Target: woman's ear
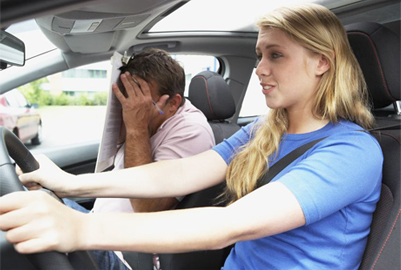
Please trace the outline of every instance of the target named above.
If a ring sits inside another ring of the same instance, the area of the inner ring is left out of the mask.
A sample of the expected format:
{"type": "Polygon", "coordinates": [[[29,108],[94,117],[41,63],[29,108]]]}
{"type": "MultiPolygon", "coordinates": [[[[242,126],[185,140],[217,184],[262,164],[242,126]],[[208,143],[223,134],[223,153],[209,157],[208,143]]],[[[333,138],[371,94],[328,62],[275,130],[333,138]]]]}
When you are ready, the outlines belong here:
{"type": "Polygon", "coordinates": [[[320,55],[319,58],[318,65],[317,65],[315,74],[318,76],[320,76],[322,75],[330,69],[330,62],[328,58],[324,55],[320,55]]]}

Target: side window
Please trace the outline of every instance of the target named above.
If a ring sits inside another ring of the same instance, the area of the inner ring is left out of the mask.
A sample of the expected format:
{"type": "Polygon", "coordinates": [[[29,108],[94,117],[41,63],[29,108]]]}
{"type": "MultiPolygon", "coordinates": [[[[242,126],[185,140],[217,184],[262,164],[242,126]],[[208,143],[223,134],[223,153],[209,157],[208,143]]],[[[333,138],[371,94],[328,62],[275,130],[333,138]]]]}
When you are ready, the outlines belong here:
{"type": "Polygon", "coordinates": [[[181,64],[185,71],[186,77],[186,86],[184,96],[188,97],[188,90],[191,79],[195,76],[200,72],[205,70],[209,70],[217,73],[220,67],[220,64],[216,57],[212,56],[190,55],[172,55],[173,58],[181,64]]]}
{"type": "MultiPolygon", "coordinates": [[[[38,146],[26,144],[31,149],[38,148],[42,149],[65,145],[83,143],[91,141],[100,141],[103,129],[105,119],[107,99],[110,85],[111,67],[110,60],[85,66],[50,75],[17,88],[36,109],[39,113],[42,120],[42,143],[38,146]]],[[[186,75],[186,90],[183,96],[187,96],[189,84],[193,76],[204,70],[218,71],[219,67],[219,62],[215,57],[209,56],[183,55],[172,55],[184,68],[186,75]]],[[[18,103],[15,99],[13,102],[18,103]]]]}
{"type": "Polygon", "coordinates": [[[47,76],[17,88],[35,108],[40,115],[42,123],[42,143],[38,146],[27,144],[29,149],[39,148],[43,149],[58,146],[77,144],[92,141],[100,141],[103,128],[106,110],[106,105],[109,88],[111,67],[110,60],[98,63],[84,66],[47,76]]]}
{"type": "Polygon", "coordinates": [[[27,107],[28,105],[28,103],[24,96],[18,91],[13,91],[13,95],[14,95],[18,103],[19,107],[27,107]]]}
{"type": "Polygon", "coordinates": [[[266,105],[265,98],[261,91],[261,87],[257,76],[254,71],[251,77],[242,105],[239,117],[250,117],[264,115],[268,112],[269,108],[266,105]]]}
{"type": "Polygon", "coordinates": [[[20,107],[18,101],[15,96],[14,93],[14,91],[10,91],[10,92],[5,94],[6,100],[9,106],[15,108],[16,108],[20,107]]]}

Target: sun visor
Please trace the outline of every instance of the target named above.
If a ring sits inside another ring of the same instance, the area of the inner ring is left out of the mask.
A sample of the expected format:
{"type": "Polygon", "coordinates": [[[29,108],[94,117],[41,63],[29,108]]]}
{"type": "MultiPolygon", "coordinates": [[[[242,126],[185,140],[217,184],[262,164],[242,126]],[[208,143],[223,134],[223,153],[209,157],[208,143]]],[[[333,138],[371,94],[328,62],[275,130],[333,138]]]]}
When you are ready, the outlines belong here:
{"type": "Polygon", "coordinates": [[[144,14],[128,16],[119,16],[115,14],[111,15],[111,13],[109,18],[104,18],[106,14],[102,14],[103,18],[97,18],[92,13],[88,13],[88,16],[84,16],[84,13],[79,16],[87,19],[73,19],[64,17],[54,16],[51,25],[51,30],[58,33],[66,35],[66,34],[93,33],[100,33],[132,28],[135,27],[151,15],[149,14],[144,14]]]}
{"type": "Polygon", "coordinates": [[[88,35],[68,35],[64,37],[65,41],[69,47],[72,52],[87,53],[98,53],[105,52],[110,50],[114,39],[114,32],[107,33],[95,33],[88,35]]]}

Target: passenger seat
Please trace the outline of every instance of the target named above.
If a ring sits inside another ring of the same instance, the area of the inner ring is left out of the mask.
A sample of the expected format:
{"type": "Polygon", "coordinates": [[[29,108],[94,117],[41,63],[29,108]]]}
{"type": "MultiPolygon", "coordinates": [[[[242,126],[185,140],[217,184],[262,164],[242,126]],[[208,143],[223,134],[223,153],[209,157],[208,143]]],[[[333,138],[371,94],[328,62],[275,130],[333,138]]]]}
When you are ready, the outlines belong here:
{"type": "Polygon", "coordinates": [[[204,113],[213,131],[215,137],[216,145],[232,135],[240,129],[239,125],[232,123],[227,119],[231,118],[235,112],[235,102],[227,84],[221,75],[210,71],[203,71],[193,77],[189,86],[189,93],[188,98],[192,104],[204,113]]]}

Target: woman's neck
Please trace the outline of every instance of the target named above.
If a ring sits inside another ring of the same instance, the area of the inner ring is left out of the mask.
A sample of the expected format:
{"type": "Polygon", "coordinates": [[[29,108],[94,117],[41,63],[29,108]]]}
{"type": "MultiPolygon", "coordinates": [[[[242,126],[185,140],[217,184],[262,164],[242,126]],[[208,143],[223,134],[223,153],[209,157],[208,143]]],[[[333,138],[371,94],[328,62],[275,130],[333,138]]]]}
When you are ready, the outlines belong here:
{"type": "Polygon", "coordinates": [[[287,132],[287,133],[292,134],[299,134],[312,132],[320,129],[327,125],[329,121],[328,119],[324,119],[318,118],[311,113],[297,113],[293,112],[295,113],[290,113],[288,114],[289,118],[289,126],[287,132]]]}

